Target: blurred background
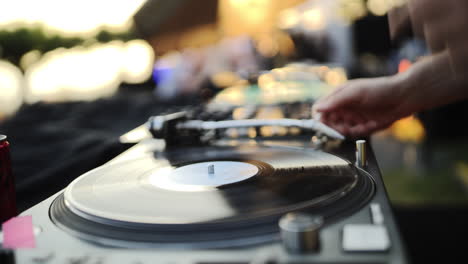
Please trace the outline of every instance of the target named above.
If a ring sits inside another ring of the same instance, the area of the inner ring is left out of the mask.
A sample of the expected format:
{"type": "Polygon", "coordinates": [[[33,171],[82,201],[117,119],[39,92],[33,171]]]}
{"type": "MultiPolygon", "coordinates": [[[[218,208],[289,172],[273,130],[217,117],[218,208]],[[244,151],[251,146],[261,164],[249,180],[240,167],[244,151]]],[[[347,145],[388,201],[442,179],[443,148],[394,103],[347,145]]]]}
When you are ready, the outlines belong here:
{"type": "Polygon", "coordinates": [[[273,1],[230,0],[226,1],[208,0],[201,4],[195,1],[98,1],[36,1],[20,0],[15,2],[3,1],[0,19],[1,95],[0,114],[5,118],[15,113],[21,105],[39,102],[55,102],[93,100],[115,94],[121,84],[140,84],[158,78],[161,88],[155,93],[163,97],[171,97],[182,90],[186,92],[200,87],[178,87],[165,92],[168,85],[167,75],[157,73],[152,76],[154,66],[159,70],[185,67],[186,75],[199,75],[205,78],[211,78],[218,73],[233,71],[238,75],[240,67],[247,73],[282,66],[289,60],[309,58],[319,62],[337,63],[352,74],[369,75],[380,75],[394,71],[397,65],[390,65],[388,58],[390,52],[385,15],[390,8],[402,1],[362,0],[303,1],[299,0],[273,1]],[[178,65],[182,60],[184,65],[178,65]]]}
{"type": "MultiPolygon", "coordinates": [[[[98,1],[84,0],[22,0],[0,1],[0,133],[8,135],[12,144],[13,167],[16,175],[20,209],[25,209],[65,186],[78,175],[107,161],[128,147],[117,144],[121,135],[141,124],[151,115],[205,102],[217,94],[225,103],[242,104],[256,100],[261,103],[288,94],[290,100],[316,99],[349,79],[390,75],[407,69],[421,56],[427,53],[424,43],[409,36],[397,42],[390,42],[386,15],[390,9],[404,4],[404,0],[185,0],[102,0],[98,1]],[[232,88],[250,86],[248,96],[245,90],[232,88]]],[[[467,236],[468,178],[467,128],[463,121],[467,112],[466,101],[416,115],[397,122],[388,129],[373,136],[372,141],[396,215],[414,263],[424,263],[440,259],[440,250],[450,257],[460,253],[467,236]]]]}

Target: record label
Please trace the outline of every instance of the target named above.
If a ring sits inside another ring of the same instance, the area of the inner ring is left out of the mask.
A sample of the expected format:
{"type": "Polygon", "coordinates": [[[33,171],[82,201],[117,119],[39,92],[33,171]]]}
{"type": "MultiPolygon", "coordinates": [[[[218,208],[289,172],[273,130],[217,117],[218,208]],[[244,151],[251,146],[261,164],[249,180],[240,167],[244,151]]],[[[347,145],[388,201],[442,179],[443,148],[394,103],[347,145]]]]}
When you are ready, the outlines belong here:
{"type": "Polygon", "coordinates": [[[242,181],[250,178],[256,175],[260,170],[254,165],[249,163],[236,161],[212,161],[210,162],[202,162],[190,164],[173,169],[162,169],[158,170],[150,176],[150,183],[157,187],[169,190],[178,191],[206,191],[213,187],[217,187],[242,181]]]}

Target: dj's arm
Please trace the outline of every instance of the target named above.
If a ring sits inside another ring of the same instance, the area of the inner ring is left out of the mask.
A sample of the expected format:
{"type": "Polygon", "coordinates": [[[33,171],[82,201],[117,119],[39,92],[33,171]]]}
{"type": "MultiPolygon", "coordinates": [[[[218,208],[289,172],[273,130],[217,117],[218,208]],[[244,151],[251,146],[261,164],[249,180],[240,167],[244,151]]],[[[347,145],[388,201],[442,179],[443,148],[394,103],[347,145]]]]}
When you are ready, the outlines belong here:
{"type": "Polygon", "coordinates": [[[416,63],[408,71],[389,77],[385,77],[353,80],[336,89],[329,95],[321,99],[315,104],[314,111],[321,113],[321,121],[345,135],[353,137],[368,135],[376,131],[387,127],[397,120],[417,112],[440,106],[468,98],[468,91],[465,86],[467,82],[456,78],[451,68],[449,53],[445,51],[422,59],[416,63]]]}

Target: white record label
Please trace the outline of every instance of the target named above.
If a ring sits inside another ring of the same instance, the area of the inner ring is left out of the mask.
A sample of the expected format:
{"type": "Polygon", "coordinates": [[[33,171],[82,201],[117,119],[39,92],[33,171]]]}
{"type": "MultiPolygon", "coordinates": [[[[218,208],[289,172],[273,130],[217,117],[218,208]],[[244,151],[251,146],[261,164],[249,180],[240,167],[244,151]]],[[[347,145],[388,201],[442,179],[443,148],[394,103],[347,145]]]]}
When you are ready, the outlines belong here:
{"type": "Polygon", "coordinates": [[[239,182],[250,178],[257,174],[259,170],[255,165],[246,162],[230,161],[213,161],[209,162],[201,162],[187,165],[170,170],[157,170],[154,174],[150,176],[150,181],[154,186],[165,189],[180,191],[202,191],[208,188],[216,187],[228,184],[239,182]]]}

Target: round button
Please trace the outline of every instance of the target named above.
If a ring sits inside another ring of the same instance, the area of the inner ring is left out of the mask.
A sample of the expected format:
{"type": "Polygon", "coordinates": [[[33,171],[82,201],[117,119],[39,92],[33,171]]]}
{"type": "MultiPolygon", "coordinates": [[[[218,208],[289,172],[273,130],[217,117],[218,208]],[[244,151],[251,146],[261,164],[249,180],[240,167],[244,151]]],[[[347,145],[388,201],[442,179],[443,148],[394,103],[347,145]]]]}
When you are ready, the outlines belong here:
{"type": "Polygon", "coordinates": [[[282,244],[288,252],[296,254],[318,251],[319,247],[319,230],[323,224],[323,218],[302,213],[288,213],[281,218],[279,222],[282,244]]]}

